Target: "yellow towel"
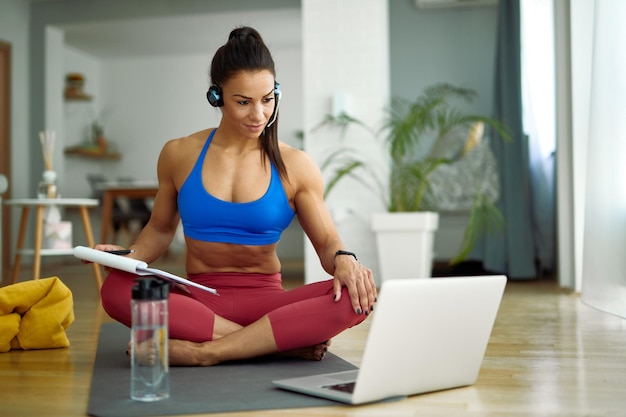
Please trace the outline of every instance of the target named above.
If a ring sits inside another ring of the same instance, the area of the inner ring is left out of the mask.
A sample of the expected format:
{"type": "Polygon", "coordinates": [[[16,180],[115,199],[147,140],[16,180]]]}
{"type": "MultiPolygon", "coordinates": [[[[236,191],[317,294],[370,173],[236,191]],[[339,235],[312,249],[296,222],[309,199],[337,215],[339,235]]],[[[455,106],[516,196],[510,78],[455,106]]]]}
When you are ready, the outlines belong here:
{"type": "Polygon", "coordinates": [[[69,347],[69,342],[65,331],[74,320],[73,301],[72,294],[68,287],[57,277],[51,277],[35,280],[22,282],[0,288],[0,352],[6,352],[12,349],[39,349],[69,347]]]}

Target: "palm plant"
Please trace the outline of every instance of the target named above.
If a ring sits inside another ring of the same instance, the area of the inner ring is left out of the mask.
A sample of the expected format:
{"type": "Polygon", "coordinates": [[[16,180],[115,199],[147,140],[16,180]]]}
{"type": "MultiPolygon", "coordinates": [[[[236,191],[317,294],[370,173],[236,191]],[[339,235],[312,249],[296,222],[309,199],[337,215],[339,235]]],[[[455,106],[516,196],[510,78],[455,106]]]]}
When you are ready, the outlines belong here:
{"type": "MultiPolygon", "coordinates": [[[[440,166],[454,164],[471,154],[480,143],[485,124],[494,129],[504,141],[511,140],[507,127],[499,121],[483,116],[464,113],[452,101],[470,101],[476,98],[476,91],[444,83],[429,86],[413,101],[397,98],[393,99],[380,132],[374,132],[362,122],[344,113],[337,116],[330,115],[318,126],[339,127],[344,134],[349,126],[357,125],[369,131],[373,136],[384,135],[384,143],[390,162],[388,181],[382,181],[365,159],[352,148],[342,147],[330,154],[322,164],[322,170],[334,169],[325,189],[326,196],[344,177],[351,177],[368,187],[379,191],[389,212],[438,211],[437,196],[433,194],[432,180],[440,166]]],[[[464,190],[474,195],[469,220],[458,255],[451,262],[458,262],[466,258],[481,235],[502,227],[504,220],[495,203],[497,197],[490,196],[478,185],[471,190],[464,190]]]]}

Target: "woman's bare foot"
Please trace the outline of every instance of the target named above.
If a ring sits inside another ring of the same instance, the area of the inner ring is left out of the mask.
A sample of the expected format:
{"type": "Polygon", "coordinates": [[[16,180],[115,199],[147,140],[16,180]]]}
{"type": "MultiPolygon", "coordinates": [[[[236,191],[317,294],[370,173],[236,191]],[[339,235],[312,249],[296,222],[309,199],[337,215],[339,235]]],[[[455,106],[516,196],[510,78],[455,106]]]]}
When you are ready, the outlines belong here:
{"type": "MultiPolygon", "coordinates": [[[[155,363],[157,356],[157,346],[155,345],[155,341],[151,338],[150,338],[138,344],[136,355],[135,353],[135,360],[138,364],[143,365],[152,365],[155,363]]],[[[129,342],[128,347],[126,354],[130,357],[132,354],[132,344],[133,343],[129,342]]]]}
{"type": "MultiPolygon", "coordinates": [[[[170,366],[208,366],[218,364],[219,360],[211,359],[205,352],[200,359],[198,354],[205,344],[211,342],[199,343],[175,339],[169,339],[169,362],[170,366]]],[[[332,342],[330,340],[313,346],[295,349],[288,351],[278,353],[279,356],[292,357],[315,361],[320,361],[324,359],[332,342]]],[[[137,358],[146,364],[152,364],[156,357],[156,350],[153,344],[145,342],[139,346],[141,350],[137,358]]],[[[131,355],[131,344],[129,341],[127,355],[131,355]]],[[[206,345],[203,350],[206,352],[206,345]]]]}
{"type": "MultiPolygon", "coordinates": [[[[199,343],[175,339],[169,339],[169,358],[171,366],[208,366],[215,365],[221,362],[212,354],[210,349],[206,349],[213,343],[211,341],[199,343]]],[[[328,341],[309,347],[301,348],[279,353],[277,354],[281,356],[294,357],[315,361],[320,361],[324,359],[332,341],[328,341]]]]}
{"type": "Polygon", "coordinates": [[[331,344],[331,340],[312,346],[308,347],[295,349],[279,353],[280,356],[294,357],[301,358],[314,361],[320,361],[324,359],[327,353],[328,348],[331,344]]]}
{"type": "MultiPolygon", "coordinates": [[[[168,350],[170,366],[206,366],[218,364],[219,360],[212,359],[205,356],[211,356],[204,353],[201,359],[199,353],[204,344],[211,342],[199,343],[176,339],[169,339],[168,350]]],[[[153,364],[156,358],[156,348],[149,340],[139,345],[139,351],[136,359],[142,364],[149,365],[153,364]]],[[[126,353],[130,357],[132,354],[132,345],[130,341],[126,353]]]]}
{"type": "Polygon", "coordinates": [[[212,353],[210,349],[206,349],[214,342],[211,341],[200,343],[177,339],[169,339],[169,360],[171,366],[209,366],[217,364],[221,362],[212,353]]]}

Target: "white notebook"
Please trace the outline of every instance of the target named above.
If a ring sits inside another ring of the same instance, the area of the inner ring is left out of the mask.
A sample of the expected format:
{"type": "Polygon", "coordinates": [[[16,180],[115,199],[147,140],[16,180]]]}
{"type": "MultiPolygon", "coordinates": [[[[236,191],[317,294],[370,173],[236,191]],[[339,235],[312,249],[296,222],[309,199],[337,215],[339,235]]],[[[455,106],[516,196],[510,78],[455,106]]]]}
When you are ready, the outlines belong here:
{"type": "Polygon", "coordinates": [[[178,287],[186,290],[185,286],[192,286],[214,294],[219,295],[215,289],[201,285],[189,280],[167,272],[154,268],[150,268],[146,262],[124,256],[113,254],[87,247],[81,246],[76,246],[73,251],[75,257],[85,260],[142,276],[152,275],[171,282],[178,287]]]}

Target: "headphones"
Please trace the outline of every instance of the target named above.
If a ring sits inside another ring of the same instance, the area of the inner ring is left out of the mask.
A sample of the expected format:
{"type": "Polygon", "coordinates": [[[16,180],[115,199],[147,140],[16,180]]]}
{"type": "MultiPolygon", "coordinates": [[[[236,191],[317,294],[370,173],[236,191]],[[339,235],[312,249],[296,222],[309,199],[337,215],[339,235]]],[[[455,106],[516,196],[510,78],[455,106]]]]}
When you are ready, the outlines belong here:
{"type": "MultiPolygon", "coordinates": [[[[224,105],[221,87],[212,84],[206,94],[207,99],[211,106],[216,107],[220,107],[224,105]]],[[[274,123],[276,119],[282,93],[280,89],[280,84],[275,81],[274,84],[274,93],[276,100],[276,104],[271,118],[269,122],[266,127],[270,127],[274,123]]]]}

